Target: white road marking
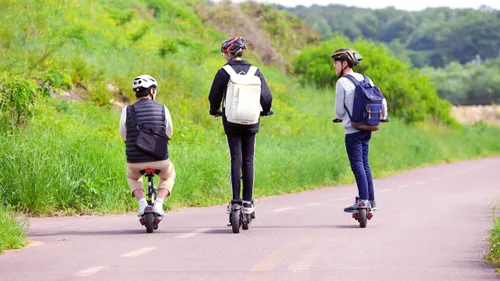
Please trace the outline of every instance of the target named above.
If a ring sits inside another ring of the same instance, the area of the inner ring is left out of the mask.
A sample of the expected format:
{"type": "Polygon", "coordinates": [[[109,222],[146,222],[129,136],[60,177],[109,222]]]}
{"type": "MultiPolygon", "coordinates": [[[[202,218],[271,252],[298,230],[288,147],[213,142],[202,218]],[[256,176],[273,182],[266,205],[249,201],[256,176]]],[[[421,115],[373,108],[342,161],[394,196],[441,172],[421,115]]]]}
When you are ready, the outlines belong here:
{"type": "Polygon", "coordinates": [[[322,204],[319,202],[313,202],[315,203],[309,203],[305,205],[307,206],[317,206],[322,204]]]}
{"type": "Polygon", "coordinates": [[[199,229],[190,233],[188,233],[175,237],[176,238],[184,239],[186,238],[190,238],[200,234],[200,233],[204,233],[209,231],[213,229],[209,228],[201,228],[203,229],[199,229]]]}
{"type": "Polygon", "coordinates": [[[392,189],[383,189],[385,190],[380,190],[379,193],[384,193],[392,191],[392,189]]]}
{"type": "Polygon", "coordinates": [[[142,248],[126,253],[121,255],[121,257],[135,257],[141,255],[142,255],[151,251],[157,248],[155,247],[145,247],[147,248],[142,248]]]}
{"type": "Polygon", "coordinates": [[[465,168],[456,172],[455,171],[455,175],[458,175],[467,173],[471,171],[479,169],[483,167],[482,165],[477,165],[479,166],[476,166],[465,168]]]}
{"type": "Polygon", "coordinates": [[[396,188],[399,188],[400,189],[409,187],[409,185],[401,185],[396,188]]]}
{"type": "Polygon", "coordinates": [[[281,212],[293,209],[293,207],[285,207],[283,208],[278,209],[272,211],[274,212],[281,212]]]}
{"type": "Polygon", "coordinates": [[[88,269],[81,270],[75,273],[76,276],[82,276],[80,277],[88,276],[92,275],[104,269],[106,267],[102,266],[93,266],[95,267],[86,268],[88,269]]]}

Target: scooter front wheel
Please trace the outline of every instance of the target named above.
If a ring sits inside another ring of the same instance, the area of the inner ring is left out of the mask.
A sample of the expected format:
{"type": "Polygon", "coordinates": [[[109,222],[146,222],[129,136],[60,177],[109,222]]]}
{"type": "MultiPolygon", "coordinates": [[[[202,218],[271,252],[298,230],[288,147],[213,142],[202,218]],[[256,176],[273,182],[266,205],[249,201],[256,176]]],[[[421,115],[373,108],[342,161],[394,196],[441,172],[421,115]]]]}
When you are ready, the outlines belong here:
{"type": "Polygon", "coordinates": [[[243,214],[241,220],[242,218],[242,228],[243,230],[247,230],[249,229],[249,225],[251,221],[252,217],[252,214],[243,214]]]}

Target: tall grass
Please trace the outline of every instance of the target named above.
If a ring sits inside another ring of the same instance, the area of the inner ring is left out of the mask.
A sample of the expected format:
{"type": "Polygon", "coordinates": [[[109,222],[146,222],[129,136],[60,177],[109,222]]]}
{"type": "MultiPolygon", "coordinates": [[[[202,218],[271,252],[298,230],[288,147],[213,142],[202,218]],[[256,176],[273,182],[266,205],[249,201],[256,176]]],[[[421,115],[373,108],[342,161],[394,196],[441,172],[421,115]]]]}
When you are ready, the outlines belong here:
{"type": "MultiPolygon", "coordinates": [[[[130,196],[125,177],[126,162],[124,152],[124,144],[118,133],[119,110],[104,108],[88,103],[70,103],[53,100],[41,103],[31,126],[24,131],[0,137],[0,196],[4,203],[14,206],[19,210],[36,215],[54,214],[61,211],[69,213],[100,213],[129,211],[135,208],[135,202],[130,196]]],[[[298,101],[304,95],[309,97],[304,111],[300,111],[293,105],[296,100],[284,98],[285,93],[274,86],[275,90],[275,105],[276,115],[262,120],[261,130],[257,136],[255,196],[259,197],[299,191],[324,186],[354,182],[345,151],[343,129],[330,121],[331,108],[326,101],[334,99],[329,92],[303,89],[295,95],[298,101]]],[[[381,130],[373,134],[370,150],[370,160],[374,175],[379,177],[420,166],[499,154],[500,148],[498,137],[500,130],[483,126],[464,127],[460,130],[441,128],[427,124],[409,126],[394,118],[390,123],[384,124],[381,130]]],[[[170,146],[170,154],[177,173],[177,177],[172,196],[167,203],[168,209],[186,206],[204,206],[223,203],[230,199],[229,178],[229,163],[226,140],[219,119],[212,119],[206,112],[198,117],[199,121],[183,120],[173,113],[174,133],[170,146]]],[[[179,108],[169,108],[173,112],[178,112],[179,108]]]]}
{"type": "Polygon", "coordinates": [[[8,210],[4,206],[0,204],[0,254],[7,249],[14,249],[19,248],[25,246],[27,241],[26,237],[26,233],[27,221],[18,219],[15,216],[15,212],[8,210]]]}
{"type": "Polygon", "coordinates": [[[488,239],[490,244],[490,251],[484,257],[487,262],[492,265],[496,267],[496,270],[497,274],[500,274],[500,218],[496,218],[498,219],[495,219],[493,228],[489,231],[490,235],[488,239]]]}
{"type": "Polygon", "coordinates": [[[488,264],[495,266],[497,274],[500,274],[500,219],[496,215],[497,211],[500,206],[499,198],[495,198],[490,204],[492,210],[493,220],[493,227],[489,230],[489,234],[488,241],[490,245],[490,249],[488,253],[484,255],[484,258],[488,264]]]}

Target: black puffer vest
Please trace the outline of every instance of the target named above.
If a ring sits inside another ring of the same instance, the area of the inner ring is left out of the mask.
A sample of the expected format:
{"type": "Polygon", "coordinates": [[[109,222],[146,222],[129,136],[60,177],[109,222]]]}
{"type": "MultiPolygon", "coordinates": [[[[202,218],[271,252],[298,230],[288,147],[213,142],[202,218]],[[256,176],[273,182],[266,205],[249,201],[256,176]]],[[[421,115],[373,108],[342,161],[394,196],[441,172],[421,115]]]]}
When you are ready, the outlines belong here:
{"type": "Polygon", "coordinates": [[[132,116],[131,106],[134,106],[137,122],[141,124],[146,124],[161,128],[164,132],[166,131],[165,108],[164,106],[150,99],[142,99],[127,107],[126,124],[127,131],[126,136],[126,154],[128,163],[138,163],[151,162],[165,160],[169,159],[168,150],[168,146],[165,155],[161,159],[155,158],[140,149],[136,146],[136,142],[138,134],[138,130],[132,116]]]}

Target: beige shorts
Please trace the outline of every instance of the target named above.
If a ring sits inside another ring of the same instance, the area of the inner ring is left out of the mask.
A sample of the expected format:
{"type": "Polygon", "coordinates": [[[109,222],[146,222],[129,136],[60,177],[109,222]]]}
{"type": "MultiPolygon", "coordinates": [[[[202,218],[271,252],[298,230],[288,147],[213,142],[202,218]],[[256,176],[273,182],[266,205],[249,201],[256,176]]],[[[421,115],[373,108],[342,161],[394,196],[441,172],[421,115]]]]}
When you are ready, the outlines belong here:
{"type": "Polygon", "coordinates": [[[174,184],[175,178],[175,172],[174,167],[169,158],[167,160],[151,162],[137,163],[127,163],[127,178],[130,188],[132,195],[134,191],[139,189],[144,191],[143,178],[140,172],[142,170],[149,169],[153,169],[160,170],[159,177],[159,184],[158,189],[165,189],[169,191],[168,196],[170,196],[174,184]]]}

